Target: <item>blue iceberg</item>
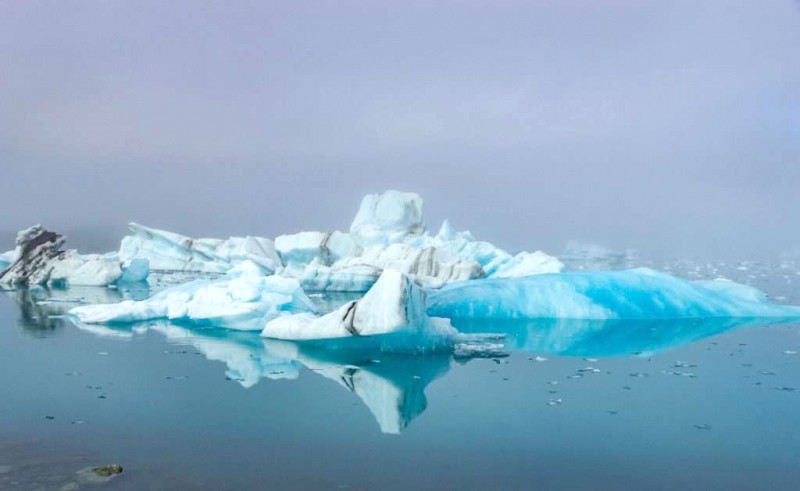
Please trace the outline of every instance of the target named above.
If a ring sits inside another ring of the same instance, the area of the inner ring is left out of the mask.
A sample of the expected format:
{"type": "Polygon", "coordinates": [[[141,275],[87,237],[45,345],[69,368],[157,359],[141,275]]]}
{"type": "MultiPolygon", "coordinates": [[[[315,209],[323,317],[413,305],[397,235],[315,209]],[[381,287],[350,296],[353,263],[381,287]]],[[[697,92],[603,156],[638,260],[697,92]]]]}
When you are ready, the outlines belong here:
{"type": "Polygon", "coordinates": [[[767,297],[756,289],[726,280],[691,282],[645,268],[624,271],[606,272],[572,272],[503,279],[485,279],[449,285],[437,290],[429,290],[427,309],[428,315],[450,318],[517,319],[662,319],[743,317],[800,318],[800,307],[775,305],[768,302],[767,297]]]}

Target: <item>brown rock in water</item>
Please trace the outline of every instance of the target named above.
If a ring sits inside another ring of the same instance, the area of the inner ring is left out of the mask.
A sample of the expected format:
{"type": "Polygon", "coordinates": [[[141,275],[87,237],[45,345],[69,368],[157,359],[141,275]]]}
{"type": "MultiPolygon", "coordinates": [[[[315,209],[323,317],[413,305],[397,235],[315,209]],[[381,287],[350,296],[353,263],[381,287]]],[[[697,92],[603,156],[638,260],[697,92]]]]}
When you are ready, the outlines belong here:
{"type": "Polygon", "coordinates": [[[101,477],[108,477],[122,473],[123,469],[121,465],[115,464],[105,466],[95,467],[91,469],[92,472],[101,477]]]}

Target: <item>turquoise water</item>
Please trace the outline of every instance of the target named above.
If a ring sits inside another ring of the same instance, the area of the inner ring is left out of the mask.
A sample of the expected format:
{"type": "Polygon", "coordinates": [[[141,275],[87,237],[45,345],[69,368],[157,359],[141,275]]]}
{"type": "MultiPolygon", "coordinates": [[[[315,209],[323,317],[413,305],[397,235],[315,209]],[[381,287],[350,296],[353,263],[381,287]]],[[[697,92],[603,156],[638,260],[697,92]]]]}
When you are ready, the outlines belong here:
{"type": "MultiPolygon", "coordinates": [[[[635,323],[455,323],[461,331],[505,333],[501,348],[438,353],[411,356],[263,340],[255,333],[190,329],[160,321],[124,328],[83,330],[57,315],[78,301],[110,301],[148,296],[148,290],[118,292],[101,289],[59,290],[0,294],[0,440],[24,444],[25,452],[0,449],[0,488],[57,489],[75,480],[73,473],[83,466],[121,463],[126,471],[105,486],[114,489],[798,489],[800,474],[796,461],[800,449],[800,324],[766,325],[756,320],[635,323]],[[49,482],[42,484],[41,468],[54,470],[49,482]]],[[[725,275],[763,288],[779,301],[799,304],[795,270],[753,264],[744,270],[732,268],[725,275]]],[[[690,277],[706,274],[703,268],[672,266],[690,277]]],[[[492,347],[498,340],[476,340],[492,347]]]]}

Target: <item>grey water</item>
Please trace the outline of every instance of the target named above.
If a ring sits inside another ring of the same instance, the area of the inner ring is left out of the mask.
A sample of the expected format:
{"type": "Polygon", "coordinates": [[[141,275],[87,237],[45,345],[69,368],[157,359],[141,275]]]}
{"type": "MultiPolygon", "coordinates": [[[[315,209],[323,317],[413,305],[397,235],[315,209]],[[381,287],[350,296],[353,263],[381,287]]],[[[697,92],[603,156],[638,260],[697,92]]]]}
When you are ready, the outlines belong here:
{"type": "MultiPolygon", "coordinates": [[[[474,341],[492,348],[402,355],[335,345],[284,343],[262,339],[257,334],[152,322],[133,326],[85,327],[59,316],[74,304],[144,298],[170,282],[169,278],[151,287],[121,291],[102,288],[9,291],[0,294],[0,489],[76,489],[94,486],[81,481],[78,471],[89,466],[119,463],[125,472],[102,486],[108,489],[747,489],[798,489],[800,485],[800,324],[766,323],[757,319],[641,322],[520,322],[495,323],[454,321],[462,333],[496,332],[504,337],[474,341]]],[[[690,279],[721,275],[762,288],[777,302],[800,304],[800,270],[795,263],[715,265],[675,262],[658,267],[690,279]]],[[[344,299],[316,297],[318,302],[331,308],[344,299]]]]}

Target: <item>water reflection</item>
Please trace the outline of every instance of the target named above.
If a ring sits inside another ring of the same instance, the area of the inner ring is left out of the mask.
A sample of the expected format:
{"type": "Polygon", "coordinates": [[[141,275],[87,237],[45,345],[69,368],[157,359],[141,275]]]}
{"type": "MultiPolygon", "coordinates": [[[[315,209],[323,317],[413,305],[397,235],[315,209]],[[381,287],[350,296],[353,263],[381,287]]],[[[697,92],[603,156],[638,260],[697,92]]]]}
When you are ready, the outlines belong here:
{"type": "Polygon", "coordinates": [[[548,319],[491,321],[470,319],[453,319],[453,325],[460,331],[466,333],[496,332],[506,335],[506,348],[526,352],[579,357],[607,357],[651,354],[676,348],[741,327],[756,327],[796,322],[796,319],[765,318],[707,318],[701,319],[605,320],[548,319]]]}
{"type": "MultiPolygon", "coordinates": [[[[426,387],[449,371],[454,360],[460,363],[479,357],[502,357],[512,350],[543,354],[582,357],[604,357],[654,353],[678,347],[743,326],[762,326],[783,322],[775,319],[713,319],[620,321],[552,320],[500,321],[454,320],[454,325],[462,334],[446,349],[406,352],[388,349],[395,341],[389,337],[359,338],[336,341],[298,343],[264,339],[255,333],[182,325],[167,321],[154,321],[128,325],[108,326],[75,324],[78,328],[96,336],[123,339],[153,331],[165,336],[176,353],[197,353],[209,360],[225,363],[225,377],[249,389],[263,379],[296,379],[304,368],[334,382],[356,395],[370,411],[383,433],[399,433],[427,409],[426,387]]],[[[123,290],[87,287],[63,289],[24,289],[4,292],[18,304],[20,313],[17,323],[25,332],[53,331],[65,324],[64,313],[75,304],[116,302],[126,299],[144,299],[150,292],[146,289],[123,290]]]]}
{"type": "Polygon", "coordinates": [[[20,314],[16,325],[25,332],[43,334],[65,325],[62,317],[70,309],[78,305],[105,303],[115,303],[126,299],[139,300],[145,299],[151,294],[146,284],[118,288],[100,287],[84,287],[54,288],[38,286],[6,290],[0,290],[17,304],[20,314]]]}

